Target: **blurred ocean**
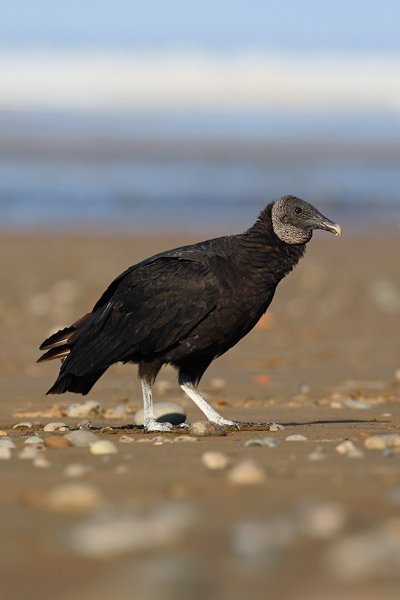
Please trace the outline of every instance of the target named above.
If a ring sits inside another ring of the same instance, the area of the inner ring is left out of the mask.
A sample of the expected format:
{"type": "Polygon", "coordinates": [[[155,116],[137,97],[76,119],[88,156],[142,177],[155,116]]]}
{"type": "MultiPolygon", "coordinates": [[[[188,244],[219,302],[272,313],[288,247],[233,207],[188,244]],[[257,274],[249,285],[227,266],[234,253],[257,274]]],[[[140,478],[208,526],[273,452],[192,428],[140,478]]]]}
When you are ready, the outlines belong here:
{"type": "Polygon", "coordinates": [[[400,228],[400,81],[394,76],[400,61],[367,59],[335,60],[259,57],[144,57],[53,55],[0,54],[0,223],[2,229],[79,230],[102,230],[123,229],[133,231],[178,230],[228,232],[247,227],[267,202],[289,192],[310,201],[350,230],[400,228]]]}

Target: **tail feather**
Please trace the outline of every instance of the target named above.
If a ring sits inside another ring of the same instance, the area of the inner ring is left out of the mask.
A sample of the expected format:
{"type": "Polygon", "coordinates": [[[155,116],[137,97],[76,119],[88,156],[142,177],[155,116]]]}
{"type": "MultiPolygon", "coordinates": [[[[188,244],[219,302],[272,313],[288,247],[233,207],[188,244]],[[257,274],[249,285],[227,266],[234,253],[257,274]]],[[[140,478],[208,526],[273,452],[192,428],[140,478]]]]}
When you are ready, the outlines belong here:
{"type": "Polygon", "coordinates": [[[65,343],[69,342],[80,326],[84,324],[89,318],[93,316],[91,312],[82,317],[70,326],[56,332],[43,341],[39,348],[41,350],[47,350],[65,343]]]}
{"type": "Polygon", "coordinates": [[[106,370],[107,369],[101,369],[84,376],[77,376],[71,373],[65,372],[61,372],[54,384],[47,392],[46,394],[61,394],[68,391],[82,394],[83,395],[87,395],[93,386],[106,370]]]}
{"type": "Polygon", "coordinates": [[[66,344],[62,345],[53,347],[49,350],[36,361],[39,363],[45,361],[59,358],[61,359],[67,357],[71,351],[71,348],[66,344]]]}
{"type": "Polygon", "coordinates": [[[62,359],[62,365],[57,379],[51,388],[48,390],[47,394],[60,394],[69,391],[86,395],[97,381],[107,369],[109,365],[96,369],[92,361],[85,361],[86,352],[79,352],[79,345],[80,335],[85,333],[87,325],[90,330],[93,317],[93,313],[89,313],[77,321],[71,326],[63,329],[53,334],[45,340],[40,347],[41,350],[46,350],[45,354],[40,357],[37,362],[42,362],[54,359],[62,359]]]}

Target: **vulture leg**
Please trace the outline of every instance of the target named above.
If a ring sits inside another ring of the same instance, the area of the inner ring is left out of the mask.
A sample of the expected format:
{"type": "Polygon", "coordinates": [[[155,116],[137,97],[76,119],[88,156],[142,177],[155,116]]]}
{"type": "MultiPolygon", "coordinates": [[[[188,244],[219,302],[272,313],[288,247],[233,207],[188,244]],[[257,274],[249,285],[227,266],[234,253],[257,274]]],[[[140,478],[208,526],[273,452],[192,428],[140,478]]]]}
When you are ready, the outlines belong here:
{"type": "Polygon", "coordinates": [[[173,425],[167,422],[163,423],[157,422],[154,416],[152,394],[151,388],[151,384],[148,378],[142,377],[141,380],[143,394],[144,414],[144,427],[145,431],[149,432],[156,431],[162,431],[160,432],[170,431],[173,429],[173,425]]]}
{"type": "Polygon", "coordinates": [[[206,401],[201,395],[194,387],[193,383],[185,381],[187,382],[180,382],[181,388],[206,416],[208,420],[222,426],[237,426],[237,423],[226,419],[223,417],[209,404],[206,401]]]}

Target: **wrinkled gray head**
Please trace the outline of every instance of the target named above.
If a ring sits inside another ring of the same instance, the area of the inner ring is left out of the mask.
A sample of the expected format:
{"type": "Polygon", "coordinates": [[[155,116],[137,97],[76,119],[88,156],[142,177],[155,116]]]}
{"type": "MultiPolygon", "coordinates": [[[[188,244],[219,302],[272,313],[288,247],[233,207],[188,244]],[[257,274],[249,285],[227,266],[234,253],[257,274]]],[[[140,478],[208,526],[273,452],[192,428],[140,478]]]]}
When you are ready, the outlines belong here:
{"type": "Polygon", "coordinates": [[[341,227],[325,217],[315,208],[310,204],[293,196],[283,196],[272,205],[272,223],[275,234],[283,241],[289,244],[303,244],[308,242],[311,238],[314,229],[321,229],[332,232],[336,235],[341,235],[341,227]]]}

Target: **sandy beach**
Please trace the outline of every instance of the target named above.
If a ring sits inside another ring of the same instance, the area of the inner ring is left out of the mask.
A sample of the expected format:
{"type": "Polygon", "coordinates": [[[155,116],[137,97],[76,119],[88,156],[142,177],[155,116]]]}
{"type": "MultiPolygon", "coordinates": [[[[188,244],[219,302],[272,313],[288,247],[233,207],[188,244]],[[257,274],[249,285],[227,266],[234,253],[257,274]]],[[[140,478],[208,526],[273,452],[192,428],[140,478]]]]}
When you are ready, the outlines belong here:
{"type": "MultiPolygon", "coordinates": [[[[400,434],[400,276],[398,264],[400,241],[397,237],[345,236],[339,239],[317,234],[300,265],[280,285],[271,308],[253,332],[209,368],[199,387],[225,417],[249,421],[270,421],[284,425],[283,431],[230,431],[227,436],[193,437],[165,434],[158,436],[128,427],[142,401],[135,366],[113,366],[87,397],[100,403],[100,412],[89,419],[97,438],[112,441],[118,452],[94,456],[88,447],[42,445],[24,457],[25,439],[36,434],[45,442],[50,436],[62,438],[66,432],[51,433],[42,431],[47,422],[63,422],[75,430],[82,419],[65,416],[68,405],[85,400],[79,395],[44,396],[58,373],[58,362],[36,365],[39,344],[54,328],[68,325],[89,310],[112,279],[130,265],[154,253],[195,240],[183,234],[127,236],[4,233],[0,239],[2,295],[0,302],[1,349],[0,354],[0,436],[12,438],[11,458],[0,460],[1,485],[0,498],[1,543],[0,584],[4,598],[106,599],[175,600],[194,598],[266,598],[323,600],[398,600],[400,580],[400,452],[399,437],[380,437],[374,449],[370,437],[400,434]],[[222,469],[209,469],[202,458],[207,451],[223,452],[227,464],[222,469]],[[275,440],[268,445],[245,445],[251,440],[262,440],[267,436],[275,440]],[[249,477],[235,478],[242,461],[249,477]],[[13,426],[28,422],[31,428],[13,426]]],[[[203,418],[194,405],[182,395],[172,370],[166,369],[159,374],[154,401],[175,401],[186,409],[189,423],[203,418]]]]}

